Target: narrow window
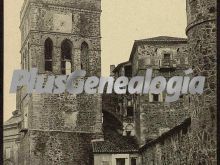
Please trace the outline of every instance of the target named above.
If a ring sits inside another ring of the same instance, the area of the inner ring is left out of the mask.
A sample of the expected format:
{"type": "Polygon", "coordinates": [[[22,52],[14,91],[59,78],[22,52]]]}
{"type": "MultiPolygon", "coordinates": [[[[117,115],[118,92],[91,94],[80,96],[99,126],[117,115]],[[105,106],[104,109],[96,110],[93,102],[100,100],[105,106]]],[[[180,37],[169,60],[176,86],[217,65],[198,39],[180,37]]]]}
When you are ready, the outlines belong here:
{"type": "Polygon", "coordinates": [[[89,67],[88,69],[89,65],[89,56],[88,58],[89,52],[89,48],[87,43],[85,42],[83,42],[81,46],[81,69],[87,71],[88,71],[89,67]]]}
{"type": "Polygon", "coordinates": [[[185,64],[188,65],[189,64],[188,57],[186,57],[185,60],[185,64]]]}
{"type": "Polygon", "coordinates": [[[71,73],[72,63],[71,59],[72,55],[72,42],[68,40],[64,40],[61,45],[61,73],[64,74],[69,74],[71,73]]]}
{"type": "Polygon", "coordinates": [[[126,131],[126,136],[131,136],[131,131],[126,131]]]}
{"type": "Polygon", "coordinates": [[[117,113],[120,114],[121,113],[120,109],[121,109],[119,105],[117,107],[117,113]]]}
{"type": "Polygon", "coordinates": [[[149,93],[149,102],[156,102],[156,100],[159,100],[159,94],[155,94],[149,93]],[[155,96],[154,97],[154,95],[155,95],[155,96]]]}
{"type": "Polygon", "coordinates": [[[164,54],[164,59],[166,60],[170,60],[171,59],[171,55],[169,54],[164,54]]]}
{"type": "Polygon", "coordinates": [[[130,66],[126,66],[124,67],[125,71],[125,76],[128,77],[132,77],[132,66],[128,65],[130,66]]]}
{"type": "Polygon", "coordinates": [[[131,158],[131,165],[137,165],[136,158],[131,158]]]}
{"type": "Polygon", "coordinates": [[[133,117],[134,114],[132,113],[134,113],[133,108],[134,107],[127,107],[127,116],[129,117],[133,117]]]}
{"type": "Polygon", "coordinates": [[[53,43],[51,39],[49,38],[47,39],[46,39],[44,47],[45,61],[45,71],[51,71],[52,73],[52,61],[53,47],[53,43]]]}
{"type": "Polygon", "coordinates": [[[159,102],[159,95],[157,94],[153,94],[153,102],[159,102]]]}
{"type": "Polygon", "coordinates": [[[169,66],[171,61],[170,62],[171,58],[171,55],[169,54],[164,54],[164,58],[163,63],[164,66],[169,66]]]}
{"type": "Polygon", "coordinates": [[[149,94],[149,102],[163,102],[163,94],[162,93],[160,94],[149,94]]]}
{"type": "Polygon", "coordinates": [[[116,161],[116,165],[125,165],[125,158],[117,158],[116,161]]]}

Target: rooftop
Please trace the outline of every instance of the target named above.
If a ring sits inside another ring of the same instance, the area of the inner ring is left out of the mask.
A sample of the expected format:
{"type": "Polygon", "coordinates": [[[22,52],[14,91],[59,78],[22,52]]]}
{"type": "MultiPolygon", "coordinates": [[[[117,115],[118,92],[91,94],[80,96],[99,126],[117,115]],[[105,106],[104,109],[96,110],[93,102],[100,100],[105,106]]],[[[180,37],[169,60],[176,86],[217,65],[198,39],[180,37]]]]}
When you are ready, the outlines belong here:
{"type": "Polygon", "coordinates": [[[103,141],[96,141],[92,142],[93,152],[94,153],[98,154],[105,153],[121,153],[119,154],[126,153],[134,153],[138,152],[138,146],[137,142],[135,138],[131,136],[123,136],[113,131],[109,130],[108,129],[108,133],[105,133],[105,140],[103,141]]]}
{"type": "Polygon", "coordinates": [[[156,37],[150,38],[145,39],[135,40],[133,46],[130,56],[129,60],[130,62],[133,57],[135,53],[136,49],[136,48],[139,44],[146,43],[152,43],[150,44],[154,43],[152,44],[159,43],[176,43],[174,44],[179,43],[177,44],[181,43],[179,44],[185,43],[186,45],[187,41],[187,38],[174,37],[168,36],[160,36],[156,37]]]}
{"type": "Polygon", "coordinates": [[[13,114],[13,115],[10,119],[5,122],[4,121],[4,126],[10,126],[8,125],[19,124],[17,123],[21,122],[22,118],[21,120],[21,114],[20,116],[18,111],[14,111],[13,114]]]}
{"type": "Polygon", "coordinates": [[[147,38],[148,39],[135,40],[135,42],[183,42],[181,41],[187,42],[187,38],[174,37],[166,36],[157,36],[159,37],[147,38]]]}

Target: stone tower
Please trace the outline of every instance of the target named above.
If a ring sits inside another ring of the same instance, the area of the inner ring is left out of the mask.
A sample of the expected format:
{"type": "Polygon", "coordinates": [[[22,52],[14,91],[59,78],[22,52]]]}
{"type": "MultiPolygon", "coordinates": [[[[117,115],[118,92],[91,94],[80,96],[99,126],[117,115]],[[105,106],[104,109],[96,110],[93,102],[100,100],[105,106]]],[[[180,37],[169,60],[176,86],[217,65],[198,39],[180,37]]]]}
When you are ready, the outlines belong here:
{"type": "Polygon", "coordinates": [[[217,67],[216,36],[216,18],[217,0],[211,0],[210,1],[204,0],[187,0],[187,12],[188,26],[186,30],[188,37],[188,45],[191,64],[194,71],[194,76],[201,75],[206,77],[205,91],[202,96],[197,96],[193,97],[191,108],[192,118],[192,125],[191,129],[192,133],[191,146],[193,152],[192,155],[193,164],[216,164],[216,151],[217,142],[216,138],[217,126],[217,102],[216,98],[217,80],[217,67]]]}
{"type": "MultiPolygon", "coordinates": [[[[101,39],[100,28],[101,0],[25,0],[21,12],[21,23],[20,27],[21,33],[21,68],[28,70],[34,68],[38,68],[38,74],[42,74],[46,77],[49,75],[66,75],[77,69],[87,70],[87,75],[101,76],[101,39]]],[[[17,91],[17,107],[21,112],[23,120],[21,126],[21,142],[19,154],[19,162],[22,164],[56,164],[89,165],[93,164],[91,140],[102,137],[102,126],[101,97],[98,95],[88,95],[84,94],[76,95],[71,95],[67,93],[61,94],[26,94],[25,86],[17,91]]]]}

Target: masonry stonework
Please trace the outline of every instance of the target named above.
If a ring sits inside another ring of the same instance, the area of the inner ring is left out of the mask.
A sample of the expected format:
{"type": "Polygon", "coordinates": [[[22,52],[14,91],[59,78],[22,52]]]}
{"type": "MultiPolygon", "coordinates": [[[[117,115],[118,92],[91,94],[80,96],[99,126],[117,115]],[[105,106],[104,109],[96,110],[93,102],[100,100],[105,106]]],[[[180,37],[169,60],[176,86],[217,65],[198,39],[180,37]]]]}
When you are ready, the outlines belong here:
{"type": "MultiPolygon", "coordinates": [[[[159,76],[165,77],[167,81],[174,76],[186,76],[185,70],[192,68],[194,73],[190,76],[206,76],[205,89],[203,95],[181,95],[178,101],[170,103],[165,102],[166,91],[157,95],[149,94],[125,94],[119,95],[115,93],[99,95],[100,94],[89,95],[85,94],[73,95],[66,92],[62,94],[27,94],[27,87],[19,87],[16,96],[16,110],[11,118],[4,124],[4,144],[5,150],[4,154],[5,164],[24,164],[63,165],[67,164],[76,165],[107,165],[125,162],[125,164],[138,165],[165,165],[196,164],[213,165],[217,164],[216,147],[217,143],[216,134],[217,130],[216,69],[217,62],[216,51],[216,0],[186,0],[188,25],[185,31],[189,39],[163,36],[135,41],[129,61],[120,64],[116,67],[111,64],[110,75],[115,79],[123,75],[130,79],[136,76],[144,76],[149,68],[153,70],[152,78],[159,76]],[[8,158],[9,149],[12,149],[13,157],[8,158]]],[[[21,68],[28,70],[32,68],[37,68],[40,75],[48,76],[67,75],[67,65],[63,66],[63,62],[70,64],[69,70],[84,69],[88,72],[86,76],[101,76],[101,33],[100,28],[101,0],[25,0],[21,12],[21,23],[20,27],[22,44],[21,51],[21,68]],[[46,43],[48,39],[52,44],[51,59],[52,69],[48,70],[46,55],[46,43]],[[67,46],[69,58],[63,57],[63,45],[67,46]],[[62,68],[66,69],[64,73],[62,68]]]]}
{"type": "Polygon", "coordinates": [[[217,0],[204,1],[206,0],[187,0],[187,6],[188,26],[186,30],[188,37],[188,47],[190,56],[190,60],[192,67],[194,71],[194,76],[200,75],[206,77],[205,91],[202,96],[193,96],[193,103],[190,108],[191,109],[192,125],[192,135],[191,144],[193,152],[193,158],[196,163],[200,163],[204,164],[203,161],[209,164],[216,164],[217,156],[216,157],[217,135],[217,102],[216,98],[217,82],[217,67],[216,32],[216,20],[217,0]]]}
{"type": "Polygon", "coordinates": [[[161,164],[175,165],[186,164],[198,164],[196,163],[197,162],[193,163],[193,159],[191,156],[193,151],[191,150],[190,139],[191,138],[189,133],[190,129],[191,119],[189,118],[179,125],[176,126],[158,138],[156,140],[152,141],[142,148],[140,150],[143,160],[142,165],[148,164],[152,165],[156,164],[160,165],[161,164]]]}
{"type": "Polygon", "coordinates": [[[209,1],[201,0],[187,0],[187,10],[188,26],[186,30],[188,37],[188,42],[189,62],[194,72],[194,76],[206,76],[205,90],[203,95],[191,96],[191,103],[189,106],[191,123],[185,124],[181,124],[180,126],[176,126],[168,132],[168,137],[163,135],[156,140],[147,144],[141,151],[144,165],[149,163],[154,164],[203,164],[217,164],[217,152],[216,148],[217,144],[216,134],[217,130],[217,110],[216,91],[217,77],[216,73],[217,69],[216,67],[217,63],[216,40],[216,1],[214,0],[209,1]]]}
{"type": "MultiPolygon", "coordinates": [[[[89,165],[93,164],[91,140],[102,137],[102,100],[101,96],[97,94],[93,95],[82,94],[78,95],[72,95],[68,93],[60,94],[26,94],[26,88],[19,89],[20,94],[17,98],[17,104],[22,114],[23,120],[21,127],[21,145],[19,157],[19,161],[23,164],[74,164],[89,165]]],[[[62,65],[62,46],[68,42],[71,47],[71,58],[70,56],[71,71],[82,69],[82,44],[85,43],[88,45],[88,53],[86,57],[87,75],[101,76],[101,43],[100,24],[101,4],[100,0],[95,0],[91,1],[85,0],[81,1],[75,0],[50,1],[26,0],[21,11],[21,27],[22,45],[21,52],[22,56],[21,67],[28,70],[32,68],[38,68],[38,73],[47,77],[51,75],[59,75],[63,74],[62,67],[67,67],[62,65]],[[45,56],[46,52],[45,42],[48,38],[52,43],[52,71],[46,70],[45,56]]]]}
{"type": "MultiPolygon", "coordinates": [[[[182,38],[162,37],[158,37],[150,39],[140,40],[135,41],[130,59],[132,64],[132,71],[133,76],[146,76],[146,71],[149,67],[153,70],[152,74],[152,78],[159,76],[164,76],[167,81],[172,77],[177,75],[180,76],[185,76],[184,71],[189,68],[188,55],[187,44],[187,40],[182,38]]],[[[147,142],[158,137],[158,136],[172,128],[180,123],[186,119],[189,113],[190,96],[183,96],[181,95],[179,100],[172,103],[166,103],[165,100],[166,96],[166,92],[162,92],[162,93],[158,95],[158,100],[154,100],[152,94],[134,95],[135,118],[135,129],[138,140],[140,145],[143,145],[147,142]]]]}

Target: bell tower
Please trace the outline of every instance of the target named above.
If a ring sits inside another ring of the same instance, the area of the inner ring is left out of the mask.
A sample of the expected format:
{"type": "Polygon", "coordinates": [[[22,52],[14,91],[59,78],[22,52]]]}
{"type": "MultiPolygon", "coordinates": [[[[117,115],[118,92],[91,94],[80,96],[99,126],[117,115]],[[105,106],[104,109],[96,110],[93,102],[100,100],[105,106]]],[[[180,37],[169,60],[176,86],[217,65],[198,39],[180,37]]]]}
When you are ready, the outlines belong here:
{"type": "MultiPolygon", "coordinates": [[[[87,75],[101,76],[101,39],[100,28],[101,0],[25,0],[20,14],[21,24],[20,23],[21,37],[21,65],[22,69],[30,70],[32,68],[38,68],[38,73],[46,76],[50,75],[66,75],[77,69],[82,69],[87,71],[87,75]]],[[[97,94],[93,95],[82,94],[78,95],[72,95],[67,93],[61,94],[26,94],[25,86],[18,90],[17,103],[22,115],[23,120],[21,126],[21,147],[19,153],[19,161],[22,164],[56,164],[89,165],[93,164],[91,141],[98,138],[102,137],[102,117],[101,96],[97,94]]]]}

